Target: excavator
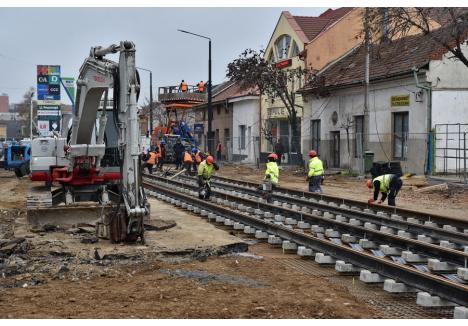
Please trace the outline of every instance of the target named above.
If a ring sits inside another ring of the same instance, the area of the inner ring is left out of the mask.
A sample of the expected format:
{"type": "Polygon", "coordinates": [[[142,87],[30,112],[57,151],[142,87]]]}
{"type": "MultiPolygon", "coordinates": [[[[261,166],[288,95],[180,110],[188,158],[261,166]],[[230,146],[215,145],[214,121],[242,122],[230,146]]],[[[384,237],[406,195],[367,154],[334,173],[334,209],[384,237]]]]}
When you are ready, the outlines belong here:
{"type": "Polygon", "coordinates": [[[65,136],[45,137],[34,138],[31,145],[30,178],[35,182],[44,182],[40,187],[37,183],[33,183],[27,198],[28,220],[32,225],[55,224],[77,224],[88,219],[95,220],[98,235],[114,242],[129,242],[144,241],[144,219],[149,218],[150,207],[142,185],[141,172],[141,154],[143,150],[140,139],[137,105],[140,87],[139,78],[135,62],[135,45],[128,40],[105,47],[97,46],[91,48],[89,55],[82,64],[77,82],[77,93],[71,126],[65,136]],[[118,63],[105,56],[119,53],[118,63]]]}

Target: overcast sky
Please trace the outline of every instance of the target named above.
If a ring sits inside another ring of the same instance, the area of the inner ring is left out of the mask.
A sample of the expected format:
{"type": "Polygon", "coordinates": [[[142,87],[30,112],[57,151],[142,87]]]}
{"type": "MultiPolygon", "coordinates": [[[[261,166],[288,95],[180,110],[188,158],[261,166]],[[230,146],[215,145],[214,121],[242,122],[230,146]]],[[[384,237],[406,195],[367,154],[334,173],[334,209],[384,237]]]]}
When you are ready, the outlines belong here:
{"type": "MultiPolygon", "coordinates": [[[[0,8],[0,92],[9,94],[11,103],[17,103],[30,85],[36,88],[36,64],[61,65],[62,77],[77,77],[79,68],[88,54],[91,46],[100,45],[106,46],[124,40],[132,40],[136,45],[136,55],[137,65],[153,70],[153,92],[156,100],[158,86],[175,85],[183,78],[190,84],[195,84],[200,80],[207,80],[208,60],[208,44],[206,40],[178,32],[177,29],[185,29],[199,34],[212,36],[213,84],[225,81],[226,65],[246,48],[265,48],[281,12],[286,9],[294,15],[318,15],[327,8],[0,8]]],[[[149,75],[143,72],[141,76],[142,82],[142,94],[140,101],[149,96],[149,75]]],[[[68,103],[65,93],[62,89],[62,102],[68,103]]]]}

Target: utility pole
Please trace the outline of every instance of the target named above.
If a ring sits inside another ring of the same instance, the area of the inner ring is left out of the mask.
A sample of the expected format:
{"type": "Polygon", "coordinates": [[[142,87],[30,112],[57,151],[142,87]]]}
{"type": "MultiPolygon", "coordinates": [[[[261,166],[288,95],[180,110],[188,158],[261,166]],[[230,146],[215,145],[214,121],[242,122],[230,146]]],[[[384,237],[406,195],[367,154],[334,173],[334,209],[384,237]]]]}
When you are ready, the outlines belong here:
{"type": "Polygon", "coordinates": [[[369,9],[370,8],[366,7],[365,12],[364,24],[365,34],[364,44],[365,50],[365,69],[364,73],[365,77],[364,84],[364,122],[362,140],[362,148],[361,152],[362,170],[363,174],[365,173],[364,158],[364,150],[367,148],[369,139],[369,122],[370,118],[369,111],[369,78],[370,53],[369,17],[369,9]]]}
{"type": "Polygon", "coordinates": [[[153,95],[152,78],[152,72],[150,69],[150,105],[149,110],[150,110],[149,114],[150,124],[150,138],[151,138],[153,130],[153,95]]]}
{"type": "Polygon", "coordinates": [[[33,101],[34,93],[32,90],[30,100],[30,139],[32,142],[33,136],[33,101]]]}
{"type": "Polygon", "coordinates": [[[212,121],[213,117],[212,104],[212,90],[211,69],[211,39],[209,39],[209,50],[208,71],[208,105],[207,110],[208,108],[208,149],[209,153],[213,155],[213,144],[214,138],[212,134],[212,121]]]}

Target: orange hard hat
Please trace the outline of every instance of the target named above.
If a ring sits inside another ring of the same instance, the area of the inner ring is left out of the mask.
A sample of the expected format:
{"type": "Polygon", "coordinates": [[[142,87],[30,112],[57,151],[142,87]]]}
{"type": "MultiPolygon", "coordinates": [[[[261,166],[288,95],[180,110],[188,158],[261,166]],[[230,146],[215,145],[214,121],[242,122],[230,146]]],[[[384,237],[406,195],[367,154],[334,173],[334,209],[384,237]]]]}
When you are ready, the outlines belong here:
{"type": "Polygon", "coordinates": [[[310,157],[314,157],[318,155],[317,154],[315,150],[310,150],[308,154],[310,157]]]}
{"type": "Polygon", "coordinates": [[[208,164],[210,165],[214,163],[214,159],[211,155],[207,157],[206,160],[207,164],[208,164]]]}
{"type": "Polygon", "coordinates": [[[369,189],[373,188],[373,184],[371,179],[368,179],[366,183],[366,184],[369,189]]]}
{"type": "Polygon", "coordinates": [[[272,158],[276,160],[277,158],[278,160],[278,158],[277,154],[273,153],[272,153],[268,155],[268,158],[272,158]]]}

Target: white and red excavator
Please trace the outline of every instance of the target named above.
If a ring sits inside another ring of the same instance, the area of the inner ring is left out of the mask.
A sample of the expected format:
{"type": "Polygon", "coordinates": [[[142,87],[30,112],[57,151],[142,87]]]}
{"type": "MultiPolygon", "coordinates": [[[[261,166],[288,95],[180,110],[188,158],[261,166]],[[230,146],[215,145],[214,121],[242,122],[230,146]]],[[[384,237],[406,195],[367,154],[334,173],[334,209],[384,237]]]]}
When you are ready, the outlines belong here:
{"type": "Polygon", "coordinates": [[[144,241],[144,219],[149,216],[150,210],[141,179],[141,156],[142,151],[137,110],[137,103],[140,87],[135,61],[135,45],[127,40],[107,47],[92,47],[89,56],[81,66],[77,84],[77,93],[71,127],[63,137],[41,137],[32,139],[30,167],[30,180],[43,182],[43,186],[34,182],[27,199],[28,217],[29,222],[35,225],[54,224],[76,224],[83,222],[97,221],[98,234],[115,242],[134,242],[138,240],[144,241]],[[119,62],[114,62],[104,57],[119,52],[119,62]]]}

